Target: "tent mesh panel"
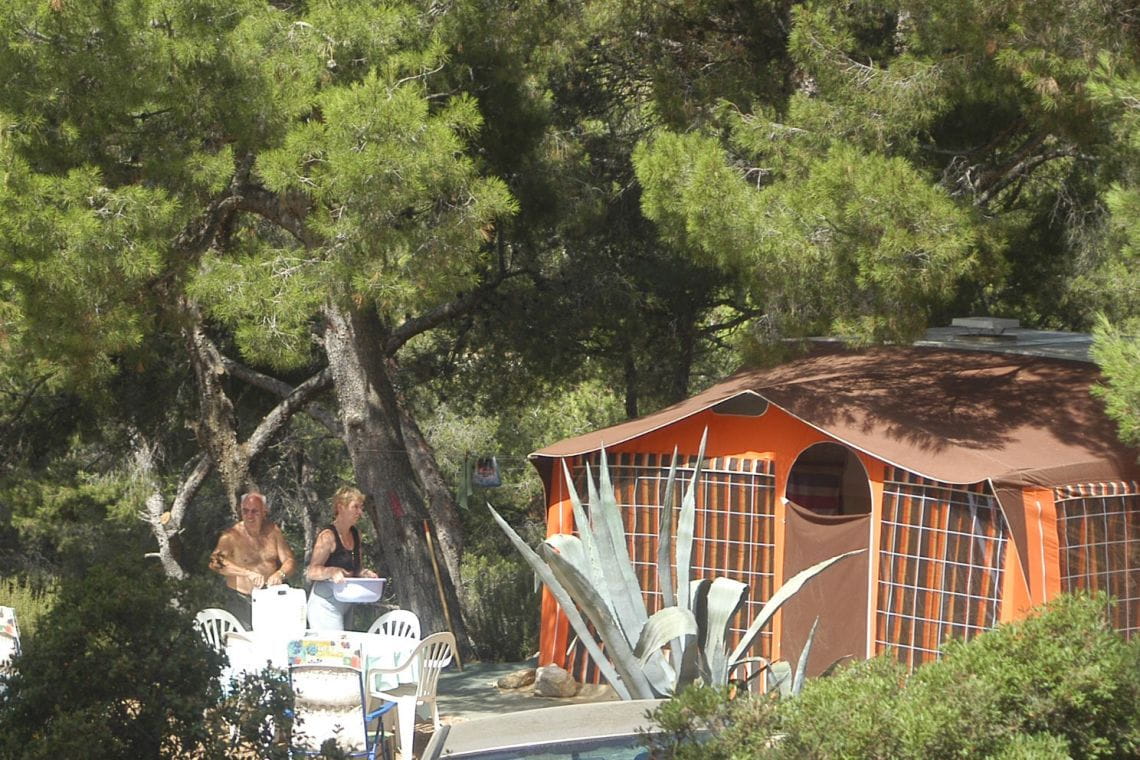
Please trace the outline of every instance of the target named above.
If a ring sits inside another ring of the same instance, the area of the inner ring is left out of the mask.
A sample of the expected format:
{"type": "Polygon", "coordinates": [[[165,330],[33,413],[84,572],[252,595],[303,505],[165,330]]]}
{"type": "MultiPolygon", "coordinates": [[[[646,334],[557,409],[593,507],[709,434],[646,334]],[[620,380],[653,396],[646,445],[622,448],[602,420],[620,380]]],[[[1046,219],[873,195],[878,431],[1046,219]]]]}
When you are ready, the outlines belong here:
{"type": "Polygon", "coordinates": [[[1140,484],[1131,481],[1070,485],[1054,489],[1058,528],[1061,587],[1065,592],[1088,591],[1105,591],[1117,601],[1109,610],[1111,624],[1129,638],[1140,628],[1140,484]]]}
{"type": "Polygon", "coordinates": [[[876,653],[889,648],[899,660],[911,668],[937,658],[940,644],[950,637],[969,638],[998,624],[1002,571],[1007,532],[998,504],[987,484],[953,485],[932,481],[897,467],[888,467],[884,484],[875,641],[876,653]]]}
{"type": "MultiPolygon", "coordinates": [[[[775,466],[771,461],[736,458],[717,458],[704,461],[696,496],[696,513],[691,564],[691,579],[725,576],[749,585],[746,599],[732,621],[727,642],[729,650],[738,643],[747,626],[773,592],[775,466]]],[[[672,454],[623,453],[609,456],[609,471],[625,527],[627,547],[650,614],[662,607],[662,597],[656,571],[659,526],[666,481],[672,459],[672,454]]],[[[573,638],[566,659],[566,668],[581,682],[598,682],[600,676],[584,647],[573,638]]],[[[674,498],[677,506],[692,477],[697,457],[679,458],[674,498]]],[[[772,632],[763,631],[757,638],[748,656],[770,656],[772,632]]],[[[575,485],[588,511],[584,466],[572,468],[575,485]]],[[[588,458],[592,474],[597,478],[598,454],[588,458]]],[[[677,514],[674,510],[674,536],[677,514]]]]}

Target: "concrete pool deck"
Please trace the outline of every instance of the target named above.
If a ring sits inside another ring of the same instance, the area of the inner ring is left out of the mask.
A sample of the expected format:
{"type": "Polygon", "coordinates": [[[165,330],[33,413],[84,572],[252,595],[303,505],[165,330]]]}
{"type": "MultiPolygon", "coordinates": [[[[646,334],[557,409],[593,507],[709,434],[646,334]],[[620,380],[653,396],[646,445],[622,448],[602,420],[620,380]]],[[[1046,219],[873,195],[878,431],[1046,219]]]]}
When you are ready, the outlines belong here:
{"type": "Polygon", "coordinates": [[[509,690],[500,689],[494,685],[500,677],[534,666],[534,661],[527,663],[468,663],[462,671],[448,670],[441,674],[437,694],[443,729],[434,736],[430,721],[417,723],[414,753],[417,758],[445,757],[450,754],[511,745],[525,745],[582,736],[586,726],[591,737],[629,733],[640,725],[649,725],[645,713],[658,704],[657,700],[627,702],[619,700],[610,688],[585,684],[573,698],[555,698],[535,696],[531,687],[509,690]]]}
{"type": "Polygon", "coordinates": [[[504,750],[588,738],[603,738],[615,736],[627,736],[652,725],[647,715],[662,700],[639,700],[568,704],[553,706],[460,722],[444,727],[427,742],[418,757],[428,760],[442,759],[454,754],[471,753],[486,750],[504,750]]]}

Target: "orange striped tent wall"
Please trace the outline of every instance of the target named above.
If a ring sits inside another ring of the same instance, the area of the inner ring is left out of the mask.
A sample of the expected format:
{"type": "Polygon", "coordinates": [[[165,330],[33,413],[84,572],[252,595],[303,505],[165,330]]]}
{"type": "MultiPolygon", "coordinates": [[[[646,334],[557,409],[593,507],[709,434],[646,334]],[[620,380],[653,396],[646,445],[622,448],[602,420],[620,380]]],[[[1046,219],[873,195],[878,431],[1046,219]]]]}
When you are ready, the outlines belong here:
{"type": "Polygon", "coordinates": [[[1066,591],[1106,591],[1118,601],[1109,612],[1115,627],[1131,637],[1140,629],[1140,484],[1134,481],[1123,482],[1078,484],[1055,489],[1059,544],[1059,573],[1061,588],[1066,591]]]}
{"type": "Polygon", "coordinates": [[[884,484],[878,563],[880,568],[876,606],[875,653],[889,650],[904,663],[912,667],[935,658],[940,645],[949,637],[969,638],[999,623],[1008,538],[1002,513],[987,483],[959,486],[929,480],[896,467],[890,467],[884,484]]]}

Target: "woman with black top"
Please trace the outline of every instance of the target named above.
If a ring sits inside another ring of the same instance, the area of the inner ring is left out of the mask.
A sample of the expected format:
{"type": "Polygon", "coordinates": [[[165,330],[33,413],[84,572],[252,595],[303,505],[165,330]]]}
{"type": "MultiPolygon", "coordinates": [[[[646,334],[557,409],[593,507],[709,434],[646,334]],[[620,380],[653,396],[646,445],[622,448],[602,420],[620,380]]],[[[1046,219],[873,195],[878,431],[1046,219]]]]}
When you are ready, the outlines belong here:
{"type": "Polygon", "coordinates": [[[309,628],[315,630],[344,630],[344,616],[349,604],[335,599],[333,584],[342,584],[350,577],[377,577],[373,571],[362,569],[360,535],[355,525],[362,515],[365,498],[363,492],[351,487],[341,487],[333,497],[334,520],[318,533],[310,561],[305,573],[307,579],[313,582],[308,601],[307,611],[309,628]]]}

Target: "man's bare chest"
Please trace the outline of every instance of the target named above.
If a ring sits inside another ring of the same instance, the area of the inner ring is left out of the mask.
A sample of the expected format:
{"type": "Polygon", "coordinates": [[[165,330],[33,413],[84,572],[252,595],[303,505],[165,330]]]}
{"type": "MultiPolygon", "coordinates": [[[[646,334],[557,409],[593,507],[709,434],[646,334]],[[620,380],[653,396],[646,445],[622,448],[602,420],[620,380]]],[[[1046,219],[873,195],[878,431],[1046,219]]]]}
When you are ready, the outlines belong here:
{"type": "Polygon", "coordinates": [[[272,536],[254,537],[243,535],[237,539],[235,548],[247,562],[255,561],[262,562],[275,560],[277,556],[276,544],[272,536]]]}

